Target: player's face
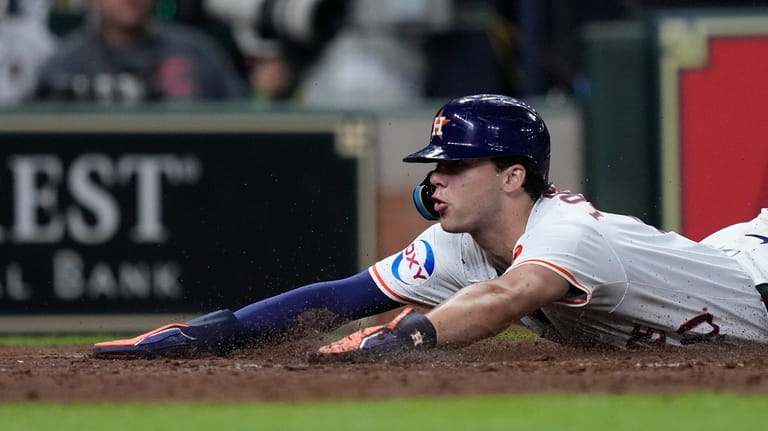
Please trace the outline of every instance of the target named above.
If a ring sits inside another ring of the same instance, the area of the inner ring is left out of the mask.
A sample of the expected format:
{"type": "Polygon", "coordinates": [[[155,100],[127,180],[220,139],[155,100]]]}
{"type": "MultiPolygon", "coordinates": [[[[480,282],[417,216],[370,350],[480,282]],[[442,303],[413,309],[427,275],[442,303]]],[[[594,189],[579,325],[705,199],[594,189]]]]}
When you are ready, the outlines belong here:
{"type": "Polygon", "coordinates": [[[493,163],[488,159],[470,159],[453,161],[440,161],[430,178],[431,183],[435,186],[436,190],[432,197],[435,202],[435,210],[441,214],[440,221],[442,228],[449,232],[463,232],[474,233],[487,226],[493,214],[498,214],[500,188],[498,171],[493,163]]]}

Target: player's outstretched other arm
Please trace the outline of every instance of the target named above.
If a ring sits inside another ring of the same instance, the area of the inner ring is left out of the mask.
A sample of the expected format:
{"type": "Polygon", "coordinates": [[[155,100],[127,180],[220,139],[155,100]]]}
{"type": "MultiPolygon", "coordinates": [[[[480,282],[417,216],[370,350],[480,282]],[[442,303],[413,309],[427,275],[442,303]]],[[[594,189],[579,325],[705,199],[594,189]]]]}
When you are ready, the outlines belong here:
{"type": "Polygon", "coordinates": [[[437,341],[440,345],[464,345],[499,333],[521,318],[548,304],[561,298],[567,293],[568,285],[566,280],[554,272],[540,265],[526,264],[515,268],[495,279],[474,284],[463,289],[426,315],[436,329],[437,341]]]}
{"type": "Polygon", "coordinates": [[[313,358],[317,360],[331,359],[372,360],[392,357],[409,350],[429,348],[437,345],[448,346],[462,346],[492,336],[504,330],[517,320],[552,302],[562,298],[567,292],[569,286],[566,280],[551,270],[535,264],[526,264],[515,268],[497,278],[469,285],[425,315],[408,308],[388,324],[360,330],[338,341],[322,347],[313,358]]]}

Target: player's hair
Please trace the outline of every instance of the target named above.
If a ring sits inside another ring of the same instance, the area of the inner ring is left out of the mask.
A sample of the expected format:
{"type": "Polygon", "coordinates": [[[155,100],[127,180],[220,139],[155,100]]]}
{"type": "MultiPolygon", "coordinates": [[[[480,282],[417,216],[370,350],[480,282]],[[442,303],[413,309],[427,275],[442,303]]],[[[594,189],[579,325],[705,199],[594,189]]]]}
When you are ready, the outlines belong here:
{"type": "Polygon", "coordinates": [[[522,156],[510,156],[508,157],[500,157],[490,158],[499,172],[513,165],[518,164],[522,165],[526,171],[526,178],[523,187],[527,194],[535,201],[550,187],[545,180],[538,165],[530,158],[522,156]]]}

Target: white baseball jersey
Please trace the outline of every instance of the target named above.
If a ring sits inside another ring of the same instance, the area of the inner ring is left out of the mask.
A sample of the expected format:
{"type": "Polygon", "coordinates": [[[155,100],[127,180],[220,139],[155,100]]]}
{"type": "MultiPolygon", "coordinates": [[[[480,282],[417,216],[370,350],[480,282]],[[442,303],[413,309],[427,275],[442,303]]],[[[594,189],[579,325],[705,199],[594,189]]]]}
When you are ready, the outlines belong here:
{"type": "MultiPolygon", "coordinates": [[[[675,345],[715,340],[748,340],[768,343],[768,313],[754,284],[768,279],[768,209],[750,224],[735,225],[699,243],[672,232],[662,232],[632,217],[597,211],[582,195],[559,191],[544,196],[535,203],[523,234],[515,245],[513,262],[508,271],[522,265],[538,265],[553,271],[567,280],[571,287],[565,297],[522,319],[522,323],[541,335],[563,342],[607,344],[625,346],[669,343],[675,345]],[[744,229],[761,229],[751,236],[744,236],[744,229]]],[[[483,251],[468,234],[446,233],[437,223],[422,233],[404,250],[373,265],[369,270],[380,289],[391,298],[400,302],[435,306],[461,288],[478,281],[492,279],[499,275],[483,251]]]]}

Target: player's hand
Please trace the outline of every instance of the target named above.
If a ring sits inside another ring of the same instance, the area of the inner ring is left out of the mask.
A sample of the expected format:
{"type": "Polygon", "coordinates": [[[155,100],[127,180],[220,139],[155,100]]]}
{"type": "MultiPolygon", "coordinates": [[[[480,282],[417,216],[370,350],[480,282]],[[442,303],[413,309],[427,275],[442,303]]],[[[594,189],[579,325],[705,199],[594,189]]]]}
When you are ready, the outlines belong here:
{"type": "Polygon", "coordinates": [[[410,350],[429,348],[436,346],[436,335],[435,330],[428,318],[407,306],[400,314],[387,324],[369,327],[357,331],[337,341],[321,347],[315,355],[310,356],[311,361],[316,362],[329,359],[350,360],[373,360],[393,357],[410,350]]]}

